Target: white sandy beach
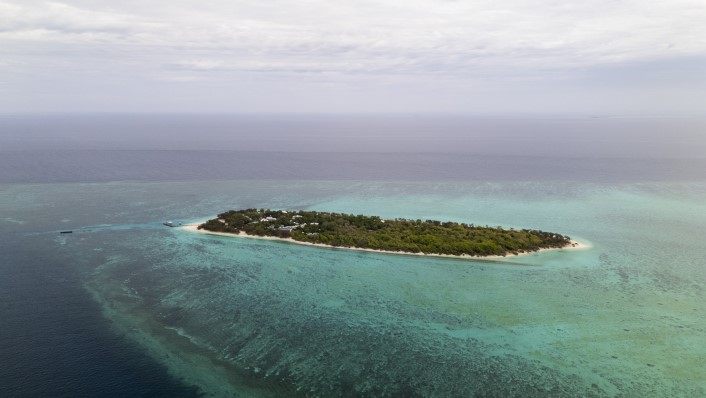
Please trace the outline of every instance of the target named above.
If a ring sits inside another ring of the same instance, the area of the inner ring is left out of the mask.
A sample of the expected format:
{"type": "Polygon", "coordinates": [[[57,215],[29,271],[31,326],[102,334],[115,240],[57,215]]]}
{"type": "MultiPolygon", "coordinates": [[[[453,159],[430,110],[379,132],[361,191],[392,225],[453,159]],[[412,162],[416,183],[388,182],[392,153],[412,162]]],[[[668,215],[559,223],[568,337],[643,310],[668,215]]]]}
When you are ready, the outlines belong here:
{"type": "Polygon", "coordinates": [[[581,250],[590,248],[592,245],[572,240],[570,245],[562,248],[548,248],[535,251],[516,254],[509,254],[505,256],[495,255],[486,256],[456,255],[425,253],[421,253],[381,250],[342,246],[334,246],[316,243],[297,241],[291,238],[284,238],[264,236],[249,235],[242,231],[238,234],[210,231],[198,228],[199,223],[184,225],[178,228],[199,233],[229,237],[233,237],[254,239],[271,240],[297,244],[328,248],[363,251],[375,253],[383,253],[401,255],[410,255],[432,257],[439,257],[470,260],[473,259],[505,259],[509,257],[516,257],[550,251],[565,250],[581,250]]]}

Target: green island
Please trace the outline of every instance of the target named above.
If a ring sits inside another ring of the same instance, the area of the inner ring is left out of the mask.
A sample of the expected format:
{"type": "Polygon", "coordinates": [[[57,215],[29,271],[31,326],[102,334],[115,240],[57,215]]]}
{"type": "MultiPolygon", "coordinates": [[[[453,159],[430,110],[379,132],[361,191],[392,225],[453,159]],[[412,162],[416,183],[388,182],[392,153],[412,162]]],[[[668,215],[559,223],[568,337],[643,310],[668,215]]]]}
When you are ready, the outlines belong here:
{"type": "Polygon", "coordinates": [[[379,217],[314,211],[291,211],[262,209],[229,210],[199,225],[198,229],[212,232],[287,239],[311,244],[394,252],[459,256],[499,256],[514,255],[546,249],[561,248],[575,245],[569,237],[556,233],[525,229],[519,230],[452,222],[402,219],[384,220],[379,217]]]}

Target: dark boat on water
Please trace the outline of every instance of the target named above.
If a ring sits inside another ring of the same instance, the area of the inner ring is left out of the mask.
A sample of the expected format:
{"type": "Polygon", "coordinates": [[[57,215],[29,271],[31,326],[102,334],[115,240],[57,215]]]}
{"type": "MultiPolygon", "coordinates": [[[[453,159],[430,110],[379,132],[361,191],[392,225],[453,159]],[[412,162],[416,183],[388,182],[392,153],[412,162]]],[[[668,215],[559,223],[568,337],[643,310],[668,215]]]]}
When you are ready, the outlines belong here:
{"type": "Polygon", "coordinates": [[[69,234],[74,232],[70,230],[69,230],[65,231],[60,231],[60,234],[69,234]]]}
{"type": "Polygon", "coordinates": [[[177,227],[182,225],[182,223],[176,223],[172,221],[167,221],[162,224],[169,227],[177,227]]]}

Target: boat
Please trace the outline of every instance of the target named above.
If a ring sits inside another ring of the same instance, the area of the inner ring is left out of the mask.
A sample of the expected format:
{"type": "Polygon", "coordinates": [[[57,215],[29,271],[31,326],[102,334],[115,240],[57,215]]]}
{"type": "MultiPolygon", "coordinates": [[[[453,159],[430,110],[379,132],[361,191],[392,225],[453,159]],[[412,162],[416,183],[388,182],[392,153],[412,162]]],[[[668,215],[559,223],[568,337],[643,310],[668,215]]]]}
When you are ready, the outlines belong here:
{"type": "Polygon", "coordinates": [[[172,221],[167,221],[162,224],[169,227],[177,227],[182,225],[182,223],[176,223],[172,221]]]}
{"type": "Polygon", "coordinates": [[[60,231],[60,234],[69,234],[74,232],[71,230],[67,230],[65,231],[60,231]]]}

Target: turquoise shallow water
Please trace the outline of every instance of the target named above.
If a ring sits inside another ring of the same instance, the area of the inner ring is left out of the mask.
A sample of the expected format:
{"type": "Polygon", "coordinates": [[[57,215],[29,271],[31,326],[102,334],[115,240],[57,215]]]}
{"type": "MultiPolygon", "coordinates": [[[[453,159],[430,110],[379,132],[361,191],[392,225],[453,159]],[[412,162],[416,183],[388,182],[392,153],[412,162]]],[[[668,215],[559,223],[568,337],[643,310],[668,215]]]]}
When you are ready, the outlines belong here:
{"type": "Polygon", "coordinates": [[[565,182],[396,182],[251,180],[235,181],[11,185],[3,186],[2,207],[13,210],[0,218],[0,227],[27,235],[50,237],[56,255],[72,259],[84,282],[119,332],[129,337],[177,377],[214,395],[263,396],[706,396],[706,310],[703,306],[706,282],[706,250],[702,232],[706,222],[706,184],[653,182],[608,184],[565,182]],[[558,251],[492,261],[451,260],[306,247],[278,242],[208,236],[160,226],[160,219],[199,220],[226,209],[248,207],[325,210],[396,217],[448,220],[555,231],[591,244],[590,250],[558,251]],[[98,225],[90,230],[61,237],[56,230],[98,225]]]}

